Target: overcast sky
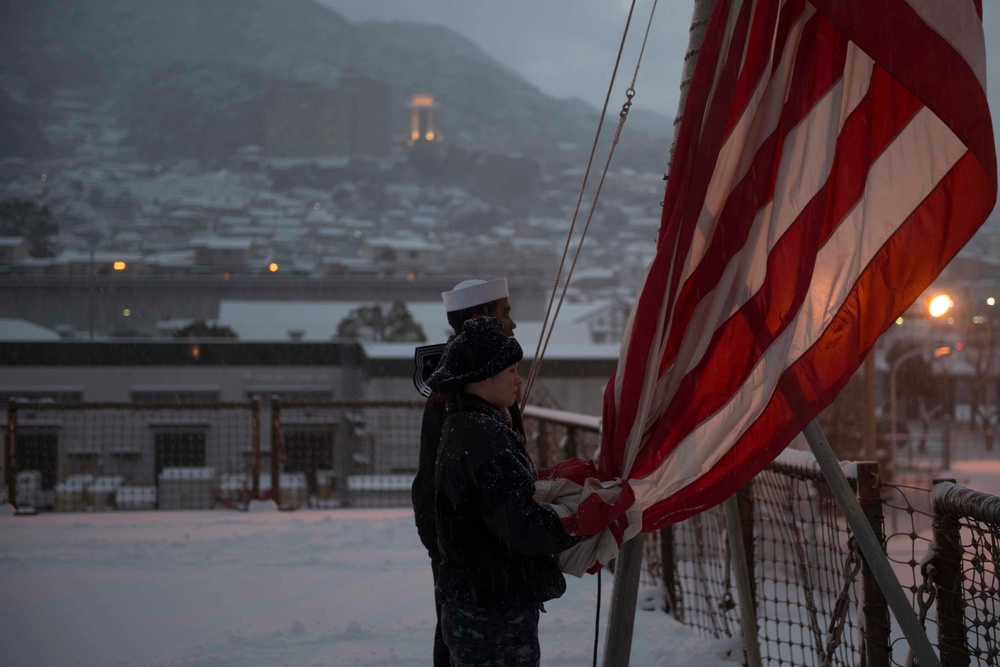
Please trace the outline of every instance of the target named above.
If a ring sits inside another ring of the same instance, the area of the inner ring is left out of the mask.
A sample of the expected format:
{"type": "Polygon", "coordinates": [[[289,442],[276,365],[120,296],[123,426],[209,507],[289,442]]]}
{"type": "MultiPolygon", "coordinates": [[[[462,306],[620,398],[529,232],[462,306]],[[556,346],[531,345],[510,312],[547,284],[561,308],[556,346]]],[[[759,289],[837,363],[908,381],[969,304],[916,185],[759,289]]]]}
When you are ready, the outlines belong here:
{"type": "MultiPolygon", "coordinates": [[[[559,98],[578,97],[599,109],[603,103],[630,6],[631,0],[322,0],[352,22],[374,19],[429,23],[445,26],[460,34],[546,92],[559,98]]],[[[676,114],[683,55],[687,47],[693,0],[659,0],[636,84],[635,106],[672,117],[676,114]]],[[[1000,119],[1000,0],[983,0],[987,42],[989,94],[996,128],[1000,119]]],[[[629,33],[628,46],[620,66],[617,88],[611,99],[611,108],[620,108],[625,99],[623,92],[634,72],[637,55],[652,7],[652,0],[638,0],[629,33]]]]}
{"type": "MultiPolygon", "coordinates": [[[[374,19],[429,23],[445,26],[467,38],[500,63],[504,64],[547,93],[559,98],[578,97],[598,109],[603,104],[631,3],[626,0],[502,0],[490,2],[482,0],[322,0],[352,22],[374,19]]],[[[653,29],[641,62],[634,106],[673,117],[676,112],[682,60],[687,43],[691,14],[691,0],[660,0],[653,19],[653,29]]],[[[625,99],[623,91],[632,78],[652,4],[649,0],[641,0],[637,3],[617,80],[624,82],[610,101],[614,108],[620,108],[625,99]]]]}

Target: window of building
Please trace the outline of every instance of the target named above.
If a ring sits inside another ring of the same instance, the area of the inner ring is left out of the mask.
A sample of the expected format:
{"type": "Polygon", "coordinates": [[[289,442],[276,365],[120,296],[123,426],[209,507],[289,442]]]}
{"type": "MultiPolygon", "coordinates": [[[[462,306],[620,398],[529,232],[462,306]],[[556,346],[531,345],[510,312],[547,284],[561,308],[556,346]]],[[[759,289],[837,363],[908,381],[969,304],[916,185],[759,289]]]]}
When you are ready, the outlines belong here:
{"type": "Polygon", "coordinates": [[[78,403],[82,401],[82,389],[68,388],[49,389],[39,388],[35,388],[30,390],[8,389],[0,389],[0,403],[5,403],[11,400],[16,399],[32,401],[46,400],[61,403],[78,403]]]}
{"type": "Polygon", "coordinates": [[[327,424],[318,424],[314,425],[290,426],[283,429],[284,452],[285,456],[284,470],[288,472],[301,472],[305,473],[310,493],[315,493],[317,488],[317,471],[334,469],[335,426],[327,424]]]}
{"type": "Polygon", "coordinates": [[[154,403],[203,403],[218,402],[220,398],[220,391],[208,389],[203,390],[191,389],[183,389],[173,390],[169,388],[155,390],[132,390],[130,394],[132,402],[149,404],[154,403]]]}
{"type": "Polygon", "coordinates": [[[17,467],[19,471],[26,471],[33,470],[41,473],[41,489],[46,490],[52,490],[57,482],[58,454],[58,431],[51,429],[33,429],[28,427],[19,429],[17,437],[17,467]]]}
{"type": "Polygon", "coordinates": [[[203,425],[159,427],[154,428],[154,437],[155,479],[159,479],[160,472],[166,467],[204,467],[206,463],[206,453],[207,427],[203,425]]]}

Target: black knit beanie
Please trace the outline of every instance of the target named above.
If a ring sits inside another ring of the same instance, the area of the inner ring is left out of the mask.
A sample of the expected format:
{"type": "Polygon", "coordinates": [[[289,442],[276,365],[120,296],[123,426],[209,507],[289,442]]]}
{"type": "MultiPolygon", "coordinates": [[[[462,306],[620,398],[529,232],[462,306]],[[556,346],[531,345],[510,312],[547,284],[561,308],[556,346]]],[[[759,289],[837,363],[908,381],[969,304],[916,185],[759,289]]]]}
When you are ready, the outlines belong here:
{"type": "Polygon", "coordinates": [[[506,336],[498,319],[491,317],[478,317],[466,321],[461,332],[448,345],[437,368],[429,379],[429,384],[434,391],[456,390],[465,385],[490,378],[523,358],[523,351],[515,338],[506,336]]]}

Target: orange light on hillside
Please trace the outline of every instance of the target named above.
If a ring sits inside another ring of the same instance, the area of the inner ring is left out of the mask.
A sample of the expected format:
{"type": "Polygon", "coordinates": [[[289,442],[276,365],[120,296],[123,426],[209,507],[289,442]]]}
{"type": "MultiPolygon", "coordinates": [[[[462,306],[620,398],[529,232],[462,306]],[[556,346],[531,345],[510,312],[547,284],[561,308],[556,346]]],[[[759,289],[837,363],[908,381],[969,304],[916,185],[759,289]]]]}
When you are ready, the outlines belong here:
{"type": "Polygon", "coordinates": [[[434,96],[429,94],[414,94],[411,99],[412,106],[417,107],[429,107],[434,105],[434,96]]]}
{"type": "Polygon", "coordinates": [[[435,136],[434,132],[432,131],[428,131],[425,136],[426,141],[433,141],[435,136]]]}
{"type": "Polygon", "coordinates": [[[123,261],[115,261],[113,264],[113,269],[116,271],[121,271],[125,269],[127,264],[123,261]]]}
{"type": "Polygon", "coordinates": [[[277,263],[273,262],[271,262],[268,267],[270,272],[274,273],[278,271],[279,267],[277,263]]]}

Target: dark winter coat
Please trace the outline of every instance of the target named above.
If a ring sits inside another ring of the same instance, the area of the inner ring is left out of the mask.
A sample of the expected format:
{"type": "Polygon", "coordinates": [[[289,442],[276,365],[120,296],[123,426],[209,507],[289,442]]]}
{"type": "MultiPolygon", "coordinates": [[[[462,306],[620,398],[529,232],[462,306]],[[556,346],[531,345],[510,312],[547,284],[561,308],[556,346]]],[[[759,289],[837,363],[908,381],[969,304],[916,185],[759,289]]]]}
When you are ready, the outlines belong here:
{"type": "Polygon", "coordinates": [[[537,475],[521,443],[521,436],[511,428],[504,411],[471,394],[462,394],[448,403],[435,472],[434,513],[440,564],[436,591],[441,602],[487,608],[537,605],[564,594],[566,582],[551,556],[577,543],[577,539],[567,535],[553,510],[532,500],[537,475]]]}
{"type": "MultiPolygon", "coordinates": [[[[418,465],[418,469],[411,488],[411,498],[419,537],[434,562],[439,561],[434,515],[434,479],[437,454],[445,418],[445,404],[436,398],[432,397],[427,400],[423,414],[418,465]]],[[[523,437],[524,429],[519,408],[516,403],[508,409],[511,420],[511,426],[523,437]]],[[[523,445],[519,440],[518,446],[527,458],[523,445]]]]}

